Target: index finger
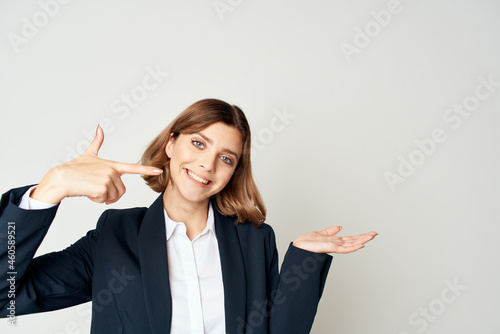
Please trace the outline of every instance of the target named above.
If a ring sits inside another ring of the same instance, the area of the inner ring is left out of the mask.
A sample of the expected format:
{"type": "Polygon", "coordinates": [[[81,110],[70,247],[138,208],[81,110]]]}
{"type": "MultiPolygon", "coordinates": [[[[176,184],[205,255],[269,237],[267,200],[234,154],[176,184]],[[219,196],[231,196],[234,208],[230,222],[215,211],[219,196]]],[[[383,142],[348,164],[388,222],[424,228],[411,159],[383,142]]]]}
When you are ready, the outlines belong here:
{"type": "Polygon", "coordinates": [[[157,167],[141,165],[139,164],[125,163],[117,162],[113,162],[113,164],[118,171],[120,175],[129,174],[152,175],[157,175],[162,174],[163,170],[157,168],[157,167]]]}

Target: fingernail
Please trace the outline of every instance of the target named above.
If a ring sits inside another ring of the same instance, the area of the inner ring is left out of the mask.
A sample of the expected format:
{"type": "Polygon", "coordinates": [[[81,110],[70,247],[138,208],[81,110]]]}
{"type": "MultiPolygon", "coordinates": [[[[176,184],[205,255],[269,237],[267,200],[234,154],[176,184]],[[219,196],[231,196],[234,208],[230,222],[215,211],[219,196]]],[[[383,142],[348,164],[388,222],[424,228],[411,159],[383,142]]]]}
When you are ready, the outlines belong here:
{"type": "Polygon", "coordinates": [[[164,170],[154,169],[153,172],[160,173],[164,172],[162,171],[164,170]]]}
{"type": "Polygon", "coordinates": [[[99,125],[98,123],[96,130],[96,136],[98,133],[99,125]]]}

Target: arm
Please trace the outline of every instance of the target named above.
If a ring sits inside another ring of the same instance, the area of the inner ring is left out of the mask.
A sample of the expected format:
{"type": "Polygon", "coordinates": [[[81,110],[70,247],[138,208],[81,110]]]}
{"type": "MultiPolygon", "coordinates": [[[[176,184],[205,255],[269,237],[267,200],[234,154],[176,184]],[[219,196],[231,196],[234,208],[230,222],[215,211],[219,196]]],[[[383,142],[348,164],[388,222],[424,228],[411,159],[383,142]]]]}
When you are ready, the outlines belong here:
{"type": "Polygon", "coordinates": [[[339,237],[335,235],[341,230],[340,226],[328,228],[319,232],[311,232],[300,235],[294,242],[290,244],[282,265],[280,274],[278,276],[278,257],[276,249],[274,231],[271,236],[271,249],[275,249],[271,265],[271,294],[272,306],[269,324],[271,334],[292,333],[305,334],[310,332],[317,310],[318,304],[322,294],[332,259],[327,253],[350,253],[363,248],[365,243],[373,239],[377,235],[376,231],[354,236],[339,237]]]}
{"type": "MultiPolygon", "coordinates": [[[[332,260],[332,256],[325,254],[315,253],[298,248],[290,244],[282,265],[280,274],[278,274],[278,257],[276,249],[271,265],[270,281],[271,298],[273,302],[269,320],[269,333],[274,334],[288,333],[301,334],[305,334],[310,332],[317,310],[318,304],[321,297],[332,260]]],[[[274,233],[272,237],[274,240],[274,233]]]]}
{"type": "MultiPolygon", "coordinates": [[[[114,203],[126,192],[121,178],[122,174],[136,174],[157,175],[163,172],[155,167],[124,163],[101,159],[97,156],[104,139],[104,132],[98,126],[95,138],[85,152],[77,158],[66,163],[52,168],[29,194],[25,194],[30,186],[13,189],[3,195],[0,201],[0,273],[4,273],[0,282],[0,316],[7,316],[5,308],[15,302],[15,315],[53,310],[74,305],[90,300],[91,286],[93,270],[93,254],[99,235],[99,228],[90,232],[84,237],[63,251],[47,254],[33,259],[35,253],[47,232],[61,201],[67,197],[84,196],[97,203],[114,203]],[[21,196],[23,199],[18,207],[21,196]]],[[[102,226],[108,213],[104,212],[99,219],[98,226],[102,226]]]]}
{"type": "MultiPolygon", "coordinates": [[[[16,205],[22,195],[30,186],[13,189],[4,194],[0,201],[0,271],[3,277],[8,277],[0,281],[0,317],[5,317],[9,314],[8,307],[14,302],[16,315],[47,311],[58,309],[89,301],[91,297],[91,284],[93,268],[92,254],[98,239],[98,233],[95,229],[63,251],[50,253],[33,259],[35,253],[46,234],[56,214],[58,205],[51,208],[38,210],[25,210],[16,205]],[[15,262],[9,263],[9,239],[8,235],[12,235],[16,238],[10,238],[14,250],[15,262]],[[15,280],[15,292],[12,284],[15,280]],[[15,226],[13,231],[9,226],[15,226]],[[8,230],[16,232],[10,234],[8,230]]],[[[106,215],[104,213],[98,221],[103,221],[106,215]]]]}

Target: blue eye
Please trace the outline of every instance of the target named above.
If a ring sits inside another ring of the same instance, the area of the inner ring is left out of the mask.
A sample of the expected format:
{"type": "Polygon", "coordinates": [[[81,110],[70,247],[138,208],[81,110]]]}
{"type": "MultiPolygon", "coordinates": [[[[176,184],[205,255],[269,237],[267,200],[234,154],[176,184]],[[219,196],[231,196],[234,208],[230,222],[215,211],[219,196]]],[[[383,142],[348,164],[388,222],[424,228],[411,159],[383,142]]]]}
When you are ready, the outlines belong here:
{"type": "Polygon", "coordinates": [[[231,165],[233,164],[233,161],[229,158],[225,156],[224,156],[220,158],[224,159],[222,160],[224,161],[231,165]]]}
{"type": "Polygon", "coordinates": [[[204,147],[202,143],[200,141],[194,140],[192,141],[195,146],[199,148],[203,148],[204,147]],[[196,144],[198,143],[199,145],[196,144]]]}

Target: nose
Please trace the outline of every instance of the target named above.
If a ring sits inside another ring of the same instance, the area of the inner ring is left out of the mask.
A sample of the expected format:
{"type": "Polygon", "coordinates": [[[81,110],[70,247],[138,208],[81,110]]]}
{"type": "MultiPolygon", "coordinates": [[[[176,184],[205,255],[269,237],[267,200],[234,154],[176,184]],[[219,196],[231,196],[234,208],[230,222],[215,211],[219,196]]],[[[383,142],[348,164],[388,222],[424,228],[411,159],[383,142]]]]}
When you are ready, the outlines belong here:
{"type": "Polygon", "coordinates": [[[201,157],[199,164],[201,168],[202,168],[208,172],[213,173],[215,170],[216,161],[217,157],[215,155],[208,153],[201,157]]]}

